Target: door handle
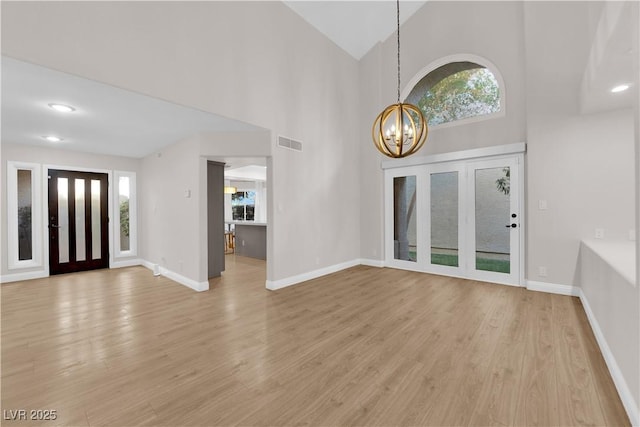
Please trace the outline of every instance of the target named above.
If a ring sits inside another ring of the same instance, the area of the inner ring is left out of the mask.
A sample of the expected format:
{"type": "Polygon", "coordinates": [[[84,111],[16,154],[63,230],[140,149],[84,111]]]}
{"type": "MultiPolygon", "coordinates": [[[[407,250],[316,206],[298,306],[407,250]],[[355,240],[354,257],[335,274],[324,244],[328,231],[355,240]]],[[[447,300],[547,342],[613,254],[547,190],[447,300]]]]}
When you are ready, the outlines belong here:
{"type": "Polygon", "coordinates": [[[507,228],[516,228],[517,226],[517,224],[515,223],[513,223],[509,225],[504,226],[507,228]]]}
{"type": "Polygon", "coordinates": [[[49,226],[52,228],[61,228],[63,227],[58,225],[52,224],[49,226]]]}

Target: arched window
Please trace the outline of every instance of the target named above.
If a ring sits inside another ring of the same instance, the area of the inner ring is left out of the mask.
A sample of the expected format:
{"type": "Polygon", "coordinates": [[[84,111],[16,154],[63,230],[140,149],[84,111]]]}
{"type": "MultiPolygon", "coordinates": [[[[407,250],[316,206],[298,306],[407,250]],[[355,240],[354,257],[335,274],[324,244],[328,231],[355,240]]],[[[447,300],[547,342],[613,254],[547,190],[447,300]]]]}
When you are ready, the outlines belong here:
{"type": "Polygon", "coordinates": [[[500,112],[503,104],[501,100],[501,89],[498,79],[490,69],[478,63],[467,61],[447,63],[427,73],[413,88],[405,101],[415,105],[421,109],[429,126],[433,126],[456,121],[500,112]]]}

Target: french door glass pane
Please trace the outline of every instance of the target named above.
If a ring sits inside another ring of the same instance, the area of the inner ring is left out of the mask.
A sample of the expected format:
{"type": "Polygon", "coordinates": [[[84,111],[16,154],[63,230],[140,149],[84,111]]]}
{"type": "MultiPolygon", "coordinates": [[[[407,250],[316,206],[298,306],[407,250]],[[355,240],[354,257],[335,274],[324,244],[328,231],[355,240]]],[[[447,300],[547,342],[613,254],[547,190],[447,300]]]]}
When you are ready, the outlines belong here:
{"type": "Polygon", "coordinates": [[[434,173],[430,175],[431,189],[430,187],[431,203],[430,209],[431,213],[431,264],[459,267],[458,240],[458,172],[454,172],[434,173]]]}
{"type": "Polygon", "coordinates": [[[18,219],[18,260],[32,260],[32,171],[24,169],[17,169],[18,219]]]}
{"type": "Polygon", "coordinates": [[[101,259],[101,228],[100,193],[100,180],[91,180],[91,218],[92,240],[92,259],[101,259]]]}
{"type": "Polygon", "coordinates": [[[504,273],[510,273],[510,230],[507,226],[510,222],[510,169],[506,166],[497,168],[479,169],[475,170],[475,211],[476,249],[476,270],[480,270],[504,273]]]}
{"type": "Polygon", "coordinates": [[[129,238],[130,232],[130,225],[129,221],[130,215],[129,197],[130,193],[130,182],[129,177],[119,177],[119,192],[120,226],[120,251],[126,251],[130,250],[130,242],[129,238]]]}
{"type": "Polygon", "coordinates": [[[59,263],[65,263],[69,262],[69,220],[68,197],[68,179],[66,178],[59,177],[57,182],[58,188],[58,237],[59,259],[59,263]]]}
{"type": "Polygon", "coordinates": [[[85,261],[86,259],[85,213],[85,179],[75,179],[75,219],[76,241],[76,261],[85,261]]]}
{"type": "Polygon", "coordinates": [[[394,259],[417,262],[417,229],[416,206],[416,176],[394,177],[394,259]]]}

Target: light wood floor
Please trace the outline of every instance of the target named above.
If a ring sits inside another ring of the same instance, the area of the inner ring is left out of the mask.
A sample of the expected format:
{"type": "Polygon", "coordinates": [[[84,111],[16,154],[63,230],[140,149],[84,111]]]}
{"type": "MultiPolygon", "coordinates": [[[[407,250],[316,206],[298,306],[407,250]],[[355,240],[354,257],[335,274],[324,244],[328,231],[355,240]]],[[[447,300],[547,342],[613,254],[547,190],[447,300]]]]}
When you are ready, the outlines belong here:
{"type": "MultiPolygon", "coordinates": [[[[39,280],[2,285],[2,409],[56,409],[58,420],[32,424],[85,426],[182,425],[369,425],[543,425],[629,425],[628,421],[578,299],[515,288],[396,270],[359,266],[300,285],[273,292],[264,290],[264,262],[228,255],[228,270],[223,279],[212,280],[210,292],[197,293],[139,267],[74,274],[39,280]]],[[[3,421],[3,425],[28,425],[32,423],[3,421]]]]}

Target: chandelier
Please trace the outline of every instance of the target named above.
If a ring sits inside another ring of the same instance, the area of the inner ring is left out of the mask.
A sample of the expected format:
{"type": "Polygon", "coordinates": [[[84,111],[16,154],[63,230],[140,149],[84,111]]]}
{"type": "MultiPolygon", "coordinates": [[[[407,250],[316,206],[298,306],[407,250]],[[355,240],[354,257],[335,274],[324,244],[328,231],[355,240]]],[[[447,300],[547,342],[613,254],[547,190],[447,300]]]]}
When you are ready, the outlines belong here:
{"type": "Polygon", "coordinates": [[[375,147],[384,155],[394,158],[400,158],[408,156],[416,152],[423,146],[427,136],[428,130],[424,117],[419,108],[414,105],[400,102],[400,27],[399,0],[396,0],[397,16],[397,103],[387,106],[377,117],[372,128],[372,135],[375,147]]]}

